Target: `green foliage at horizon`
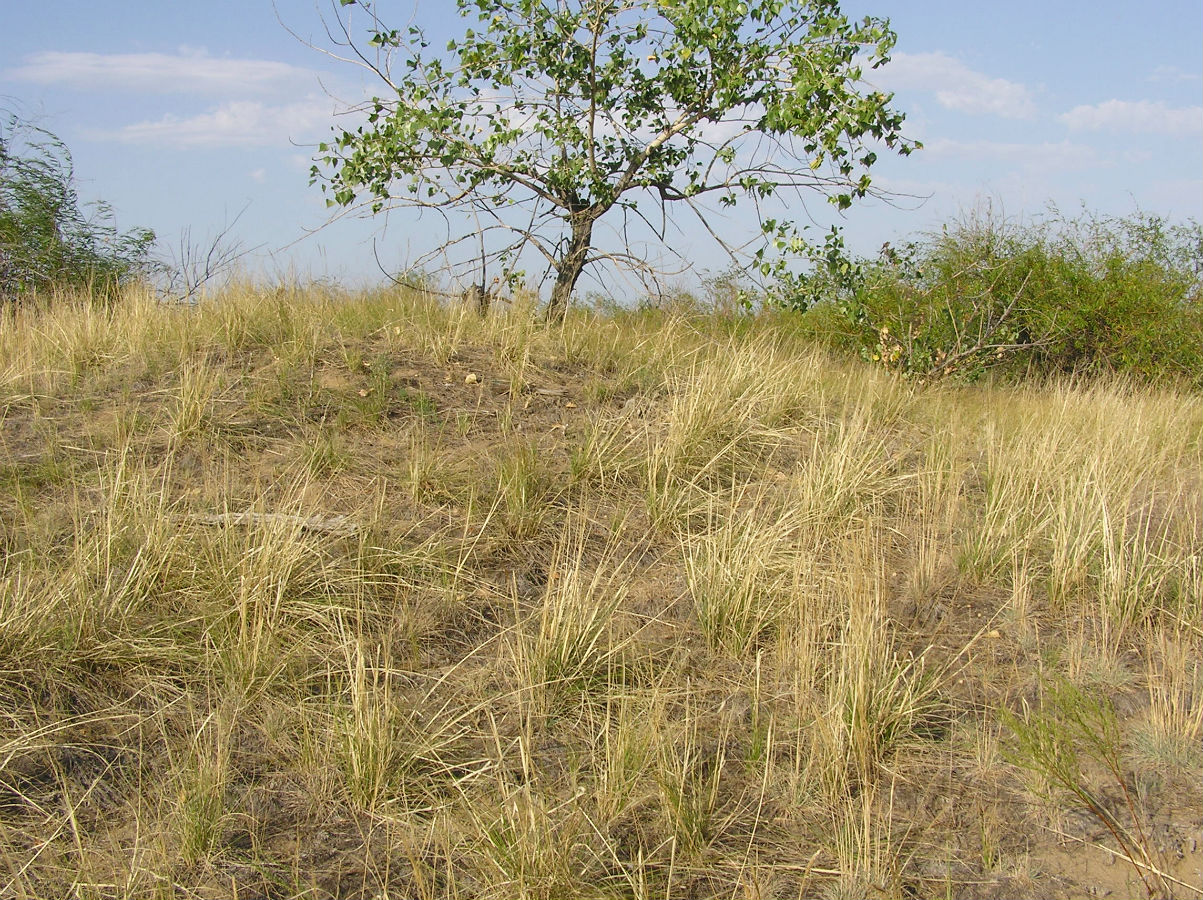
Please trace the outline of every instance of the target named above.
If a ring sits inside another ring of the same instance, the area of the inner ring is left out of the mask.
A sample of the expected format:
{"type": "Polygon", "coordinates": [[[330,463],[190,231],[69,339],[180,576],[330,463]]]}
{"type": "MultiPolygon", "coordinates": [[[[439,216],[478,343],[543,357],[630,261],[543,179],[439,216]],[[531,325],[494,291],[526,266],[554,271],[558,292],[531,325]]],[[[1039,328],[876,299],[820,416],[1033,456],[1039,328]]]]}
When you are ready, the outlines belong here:
{"type": "Polygon", "coordinates": [[[1054,207],[1044,219],[1022,226],[985,212],[964,217],[935,233],[900,247],[885,246],[875,260],[840,258],[841,267],[819,264],[804,286],[823,301],[807,314],[812,331],[829,342],[856,350],[870,361],[914,377],[953,375],[974,378],[991,369],[1010,376],[1123,372],[1147,379],[1168,378],[1203,386],[1203,228],[1193,221],[1177,224],[1140,210],[1123,218],[1085,211],[1069,218],[1054,207]]]}
{"type": "Polygon", "coordinates": [[[50,132],[11,113],[0,127],[0,301],[17,299],[53,289],[85,289],[99,296],[112,296],[121,285],[148,275],[152,266],[148,257],[156,236],[150,229],[138,228],[119,232],[111,208],[100,202],[87,211],[81,204],[75,186],[71,154],[63,141],[50,132]]]}

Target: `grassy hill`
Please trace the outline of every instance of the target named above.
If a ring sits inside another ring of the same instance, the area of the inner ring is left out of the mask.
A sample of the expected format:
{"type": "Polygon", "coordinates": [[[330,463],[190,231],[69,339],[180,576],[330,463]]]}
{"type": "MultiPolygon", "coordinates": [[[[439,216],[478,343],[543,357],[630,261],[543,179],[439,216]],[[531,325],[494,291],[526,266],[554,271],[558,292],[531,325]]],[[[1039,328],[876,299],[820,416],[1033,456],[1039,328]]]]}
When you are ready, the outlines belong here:
{"type": "Polygon", "coordinates": [[[563,327],[542,328],[522,306],[501,307],[489,318],[407,291],[345,296],[333,291],[244,288],[184,309],[133,294],[111,308],[66,300],[4,311],[0,321],[0,897],[946,897],[1197,896],[1203,887],[1203,398],[1114,380],[1020,386],[919,384],[806,344],[786,318],[729,319],[667,312],[571,314],[563,327]]]}

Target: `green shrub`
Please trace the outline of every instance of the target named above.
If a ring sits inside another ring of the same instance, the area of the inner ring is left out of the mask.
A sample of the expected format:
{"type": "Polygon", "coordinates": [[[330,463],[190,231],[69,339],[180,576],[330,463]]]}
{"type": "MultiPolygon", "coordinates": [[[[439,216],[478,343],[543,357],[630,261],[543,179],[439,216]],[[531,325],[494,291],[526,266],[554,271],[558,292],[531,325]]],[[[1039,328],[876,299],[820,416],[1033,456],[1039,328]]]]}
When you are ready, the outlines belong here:
{"type": "Polygon", "coordinates": [[[1123,218],[1087,213],[1067,219],[1054,208],[1042,221],[1024,227],[987,213],[966,217],[919,242],[896,248],[886,245],[876,260],[861,260],[838,282],[822,271],[812,277],[812,292],[826,287],[825,300],[806,314],[832,343],[857,346],[866,358],[907,374],[928,377],[956,374],[973,378],[992,368],[1011,375],[1124,372],[1151,379],[1170,378],[1203,385],[1203,230],[1194,221],[1180,226],[1141,212],[1123,218]]]}
{"type": "Polygon", "coordinates": [[[110,207],[97,203],[87,212],[82,209],[74,185],[74,175],[70,153],[64,143],[54,135],[11,114],[0,127],[0,303],[59,288],[86,289],[101,297],[111,296],[122,284],[148,275],[152,265],[149,256],[155,237],[149,229],[135,229],[122,233],[117,230],[110,207]]]}

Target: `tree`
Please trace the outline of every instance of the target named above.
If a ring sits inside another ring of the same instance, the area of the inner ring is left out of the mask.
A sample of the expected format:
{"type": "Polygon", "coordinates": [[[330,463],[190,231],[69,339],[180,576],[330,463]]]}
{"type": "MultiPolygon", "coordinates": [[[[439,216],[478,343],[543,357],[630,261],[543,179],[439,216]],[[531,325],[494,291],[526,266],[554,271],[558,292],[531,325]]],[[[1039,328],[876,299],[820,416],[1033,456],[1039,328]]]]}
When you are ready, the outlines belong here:
{"type": "Polygon", "coordinates": [[[766,203],[817,190],[842,210],[872,190],[868,172],[882,146],[906,155],[919,145],[901,137],[904,116],[890,107],[891,96],[867,87],[862,70],[885,63],[896,38],[887,21],[870,17],[852,23],[831,0],[457,0],[459,16],[478,21],[439,53],[432,50],[421,28],[388,29],[366,0],[339,0],[338,39],[390,89],[365,107],[366,122],[321,145],[312,174],[335,206],[369,205],[374,213],[395,204],[439,209],[467,205],[510,237],[494,255],[507,262],[530,246],[545,258],[555,276],[547,316],[561,320],[583,268],[604,258],[638,269],[648,264],[626,249],[603,253],[594,237],[596,223],[613,210],[621,211],[623,235],[641,223],[663,242],[674,209],[690,210],[725,251],[765,274],[784,270],[788,256],[805,246],[798,223],[768,217],[766,203]],[[761,228],[750,241],[736,242],[724,234],[714,215],[745,200],[754,206],[761,228]],[[367,48],[355,41],[351,12],[358,6],[369,16],[367,48]]]}
{"type": "Polygon", "coordinates": [[[99,296],[110,296],[121,284],[148,275],[153,267],[149,255],[156,237],[149,229],[135,229],[122,233],[117,230],[111,210],[104,204],[95,204],[89,216],[81,206],[75,188],[71,156],[65,144],[50,132],[36,126],[12,113],[0,127],[0,302],[61,286],[90,290],[99,296]]]}

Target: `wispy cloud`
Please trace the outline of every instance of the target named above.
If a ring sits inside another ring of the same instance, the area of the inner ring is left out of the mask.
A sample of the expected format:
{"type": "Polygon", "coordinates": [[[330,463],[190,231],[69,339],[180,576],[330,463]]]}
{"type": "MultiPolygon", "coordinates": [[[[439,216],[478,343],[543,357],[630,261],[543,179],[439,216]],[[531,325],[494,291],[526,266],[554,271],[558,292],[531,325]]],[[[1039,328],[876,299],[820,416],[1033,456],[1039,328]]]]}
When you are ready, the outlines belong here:
{"type": "Polygon", "coordinates": [[[1147,195],[1151,200],[1166,209],[1174,211],[1179,215],[1187,215],[1197,218],[1199,215],[1197,198],[1203,196],[1203,179],[1195,178],[1182,178],[1180,179],[1156,179],[1146,186],[1147,195]]]}
{"type": "Polygon", "coordinates": [[[1029,89],[1021,83],[987,75],[974,70],[958,59],[942,52],[915,53],[896,53],[876,77],[890,90],[918,90],[932,92],[942,107],[962,112],[995,115],[1006,118],[1025,119],[1035,116],[1036,106],[1029,89]]]}
{"type": "Polygon", "coordinates": [[[327,136],[335,115],[335,103],[327,97],[315,95],[299,101],[275,105],[257,101],[232,101],[200,114],[190,116],[166,115],[157,120],[134,123],[115,130],[94,133],[93,137],[130,143],[168,146],[177,148],[286,146],[291,142],[315,141],[327,136]]]}
{"type": "Polygon", "coordinates": [[[1095,149],[1089,146],[1068,141],[1035,143],[1002,142],[983,140],[964,141],[940,138],[926,143],[924,154],[933,156],[970,162],[988,161],[1014,164],[1026,171],[1042,172],[1078,169],[1103,163],[1095,149]]]}
{"type": "Polygon", "coordinates": [[[1203,73],[1187,70],[1175,65],[1163,65],[1157,65],[1147,79],[1151,82],[1165,82],[1174,83],[1203,81],[1203,73]]]}
{"type": "Polygon", "coordinates": [[[314,86],[316,75],[311,70],[271,60],[209,56],[205,51],[184,49],[174,54],[162,53],[105,54],[101,53],[48,51],[27,55],[21,65],[5,72],[9,78],[40,84],[64,85],[78,89],[123,90],[142,93],[186,93],[222,96],[260,96],[296,92],[300,85],[303,91],[314,86]]]}
{"type": "Polygon", "coordinates": [[[934,178],[930,179],[880,175],[873,178],[873,187],[898,196],[889,198],[894,206],[905,206],[905,198],[912,198],[922,201],[935,195],[948,193],[956,187],[955,182],[934,178]]]}
{"type": "Polygon", "coordinates": [[[1124,132],[1143,134],[1186,135],[1203,133],[1203,106],[1173,108],[1160,101],[1127,101],[1112,99],[1093,105],[1080,105],[1058,117],[1072,130],[1124,132]]]}

